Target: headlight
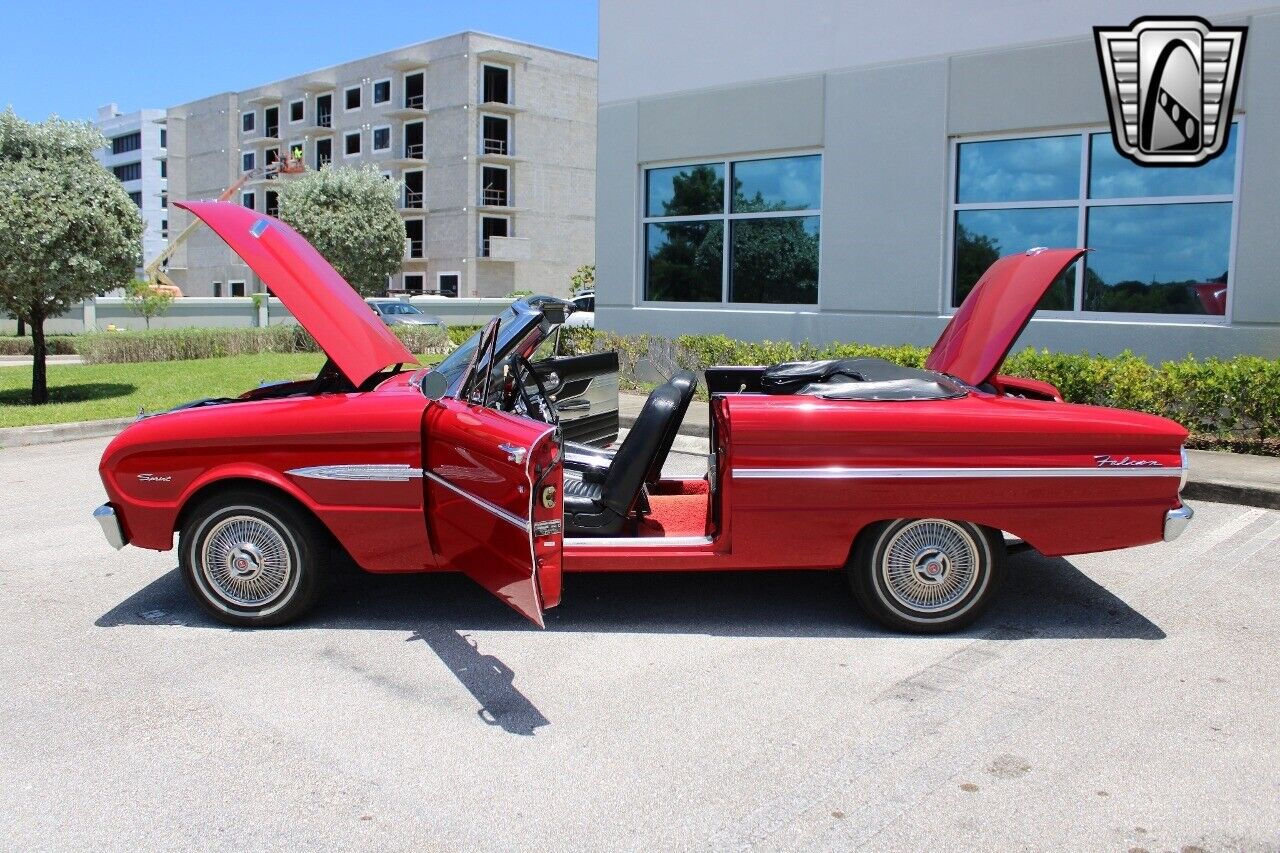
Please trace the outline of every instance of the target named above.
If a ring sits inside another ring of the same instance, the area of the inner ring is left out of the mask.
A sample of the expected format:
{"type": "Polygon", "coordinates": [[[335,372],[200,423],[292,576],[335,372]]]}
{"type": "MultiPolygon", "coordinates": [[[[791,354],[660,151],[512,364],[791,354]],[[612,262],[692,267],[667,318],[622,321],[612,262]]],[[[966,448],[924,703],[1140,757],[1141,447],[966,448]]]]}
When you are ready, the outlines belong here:
{"type": "Polygon", "coordinates": [[[1184,445],[1180,450],[1182,471],[1179,484],[1179,493],[1181,493],[1187,484],[1189,475],[1189,464],[1187,451],[1184,445]]]}

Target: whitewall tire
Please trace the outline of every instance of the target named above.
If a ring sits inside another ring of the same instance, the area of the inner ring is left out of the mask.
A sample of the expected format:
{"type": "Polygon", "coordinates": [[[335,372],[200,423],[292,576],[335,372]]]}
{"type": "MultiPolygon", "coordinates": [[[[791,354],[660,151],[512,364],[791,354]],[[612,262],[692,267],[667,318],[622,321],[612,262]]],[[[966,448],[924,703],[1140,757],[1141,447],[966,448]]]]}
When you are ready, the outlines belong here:
{"type": "Polygon", "coordinates": [[[1005,549],[1000,533],[972,523],[936,518],[902,519],[876,524],[861,534],[846,570],[856,599],[869,616],[890,628],[913,633],[941,633],[960,629],[976,619],[990,602],[1003,576],[1005,549]]]}
{"type": "Polygon", "coordinates": [[[189,512],[180,531],[180,570],[189,592],[211,617],[234,626],[261,627],[277,625],[293,620],[310,608],[318,594],[328,552],[326,536],[310,516],[287,500],[264,492],[226,492],[206,500],[189,512]]]}

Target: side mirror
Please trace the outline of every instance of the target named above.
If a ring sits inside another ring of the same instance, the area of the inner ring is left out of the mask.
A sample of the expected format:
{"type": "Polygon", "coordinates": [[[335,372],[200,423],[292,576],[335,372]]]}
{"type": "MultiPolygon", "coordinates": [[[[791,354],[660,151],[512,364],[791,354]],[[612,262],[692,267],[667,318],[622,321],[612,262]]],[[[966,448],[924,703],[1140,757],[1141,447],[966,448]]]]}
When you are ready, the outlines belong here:
{"type": "Polygon", "coordinates": [[[429,399],[433,401],[437,401],[443,398],[447,394],[449,385],[448,379],[441,373],[433,370],[427,373],[422,380],[421,387],[422,393],[429,399]]]}

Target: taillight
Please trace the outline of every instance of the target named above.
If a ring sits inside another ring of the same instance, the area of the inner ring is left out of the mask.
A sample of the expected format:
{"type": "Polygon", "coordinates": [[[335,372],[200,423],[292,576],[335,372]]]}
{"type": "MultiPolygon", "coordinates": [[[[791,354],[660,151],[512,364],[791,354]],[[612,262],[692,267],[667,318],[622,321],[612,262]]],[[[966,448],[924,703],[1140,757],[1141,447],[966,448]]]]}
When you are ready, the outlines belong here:
{"type": "Polygon", "coordinates": [[[1182,471],[1179,483],[1179,493],[1181,493],[1187,484],[1189,475],[1189,464],[1187,451],[1184,445],[1180,450],[1182,471]]]}

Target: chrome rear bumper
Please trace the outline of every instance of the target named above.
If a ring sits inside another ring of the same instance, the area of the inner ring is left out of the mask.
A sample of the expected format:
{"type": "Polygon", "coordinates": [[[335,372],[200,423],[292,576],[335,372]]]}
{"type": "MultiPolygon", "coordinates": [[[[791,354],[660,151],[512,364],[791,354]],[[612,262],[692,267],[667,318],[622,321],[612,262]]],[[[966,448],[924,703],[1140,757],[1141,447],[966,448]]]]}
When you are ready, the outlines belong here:
{"type": "Polygon", "coordinates": [[[127,542],[117,516],[113,507],[109,504],[104,504],[93,511],[93,517],[98,521],[102,528],[107,541],[117,550],[122,549],[127,542]]]}
{"type": "Polygon", "coordinates": [[[1164,522],[1163,539],[1167,542],[1173,541],[1180,536],[1194,516],[1194,512],[1190,506],[1185,504],[1181,507],[1168,511],[1164,522]]]}

